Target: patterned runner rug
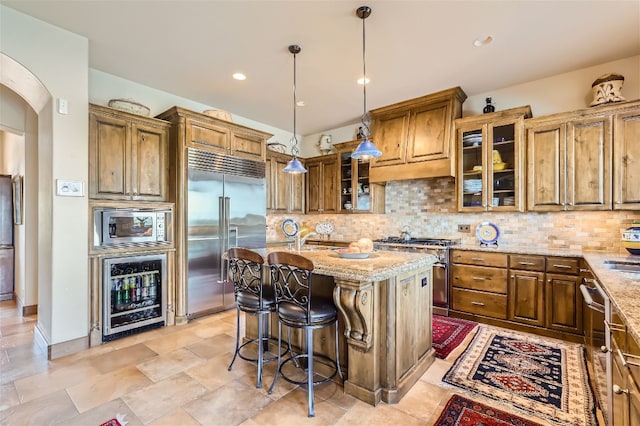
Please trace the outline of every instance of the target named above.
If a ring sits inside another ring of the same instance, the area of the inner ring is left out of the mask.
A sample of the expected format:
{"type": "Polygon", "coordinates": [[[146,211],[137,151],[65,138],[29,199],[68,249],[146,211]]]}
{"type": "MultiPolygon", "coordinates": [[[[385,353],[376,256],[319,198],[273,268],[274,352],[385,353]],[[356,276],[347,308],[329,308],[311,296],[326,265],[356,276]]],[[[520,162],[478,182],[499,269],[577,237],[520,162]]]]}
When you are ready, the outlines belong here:
{"type": "Polygon", "coordinates": [[[449,400],[434,426],[476,426],[480,425],[489,426],[506,426],[510,425],[521,426],[541,426],[540,424],[506,412],[502,411],[463,397],[455,393],[449,400]]]}
{"type": "Polygon", "coordinates": [[[470,345],[444,376],[443,381],[530,412],[553,423],[564,425],[596,425],[594,401],[589,383],[583,346],[533,335],[485,326],[481,326],[470,345]]]}
{"type": "Polygon", "coordinates": [[[469,333],[477,326],[477,322],[443,316],[433,315],[432,320],[433,346],[435,350],[436,357],[444,359],[457,347],[458,347],[469,333]]]}

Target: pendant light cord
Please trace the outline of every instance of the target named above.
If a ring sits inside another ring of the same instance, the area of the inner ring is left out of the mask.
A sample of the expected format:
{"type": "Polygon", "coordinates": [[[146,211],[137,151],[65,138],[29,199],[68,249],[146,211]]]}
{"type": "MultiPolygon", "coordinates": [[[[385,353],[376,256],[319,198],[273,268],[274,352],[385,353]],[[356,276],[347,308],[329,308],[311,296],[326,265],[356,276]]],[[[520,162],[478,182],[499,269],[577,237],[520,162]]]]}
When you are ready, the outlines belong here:
{"type": "Polygon", "coordinates": [[[365,21],[368,16],[368,13],[363,13],[361,18],[362,20],[362,51],[363,73],[363,114],[361,118],[361,122],[363,126],[363,133],[364,139],[369,139],[370,133],[370,119],[367,108],[367,84],[366,61],[366,40],[365,21]]]}
{"type": "Polygon", "coordinates": [[[297,156],[299,152],[297,145],[298,145],[296,125],[297,102],[296,89],[297,86],[296,81],[296,58],[297,54],[293,53],[294,68],[293,79],[293,139],[294,143],[292,147],[292,153],[294,157],[298,157],[297,156]]]}

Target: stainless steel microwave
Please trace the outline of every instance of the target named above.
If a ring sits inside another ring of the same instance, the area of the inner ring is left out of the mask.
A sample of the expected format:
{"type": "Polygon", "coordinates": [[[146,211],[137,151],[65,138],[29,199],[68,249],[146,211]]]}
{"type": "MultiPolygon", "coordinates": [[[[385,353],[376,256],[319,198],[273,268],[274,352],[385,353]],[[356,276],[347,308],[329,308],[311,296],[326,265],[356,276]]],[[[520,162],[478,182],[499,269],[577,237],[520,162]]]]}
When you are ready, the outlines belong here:
{"type": "Polygon", "coordinates": [[[103,247],[124,246],[142,243],[163,243],[171,241],[170,228],[171,216],[171,210],[160,209],[126,208],[121,209],[95,208],[94,213],[94,247],[103,247]]]}

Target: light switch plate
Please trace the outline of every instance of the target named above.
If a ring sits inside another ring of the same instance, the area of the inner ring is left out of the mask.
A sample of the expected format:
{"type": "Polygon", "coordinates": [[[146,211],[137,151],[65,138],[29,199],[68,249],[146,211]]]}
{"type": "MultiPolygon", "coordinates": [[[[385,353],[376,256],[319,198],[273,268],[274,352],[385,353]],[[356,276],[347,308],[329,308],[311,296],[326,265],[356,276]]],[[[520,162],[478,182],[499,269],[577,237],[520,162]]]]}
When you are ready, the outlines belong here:
{"type": "Polygon", "coordinates": [[[69,196],[82,197],[84,194],[84,186],[82,181],[67,180],[57,179],[57,195],[62,196],[69,196]]]}

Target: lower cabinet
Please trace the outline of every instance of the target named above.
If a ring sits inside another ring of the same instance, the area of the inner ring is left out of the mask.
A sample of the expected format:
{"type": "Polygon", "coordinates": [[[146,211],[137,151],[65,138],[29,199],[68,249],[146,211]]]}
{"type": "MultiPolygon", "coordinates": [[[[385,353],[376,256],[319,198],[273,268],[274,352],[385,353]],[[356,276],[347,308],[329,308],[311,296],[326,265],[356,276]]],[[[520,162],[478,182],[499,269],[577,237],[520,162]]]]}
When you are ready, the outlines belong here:
{"type": "Polygon", "coordinates": [[[583,328],[582,315],[582,295],[579,289],[580,281],[578,265],[579,259],[566,257],[547,257],[539,255],[514,254],[478,251],[453,250],[450,280],[451,308],[450,315],[564,339],[582,341],[583,328]]]}

